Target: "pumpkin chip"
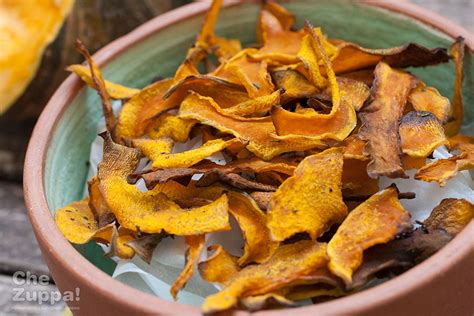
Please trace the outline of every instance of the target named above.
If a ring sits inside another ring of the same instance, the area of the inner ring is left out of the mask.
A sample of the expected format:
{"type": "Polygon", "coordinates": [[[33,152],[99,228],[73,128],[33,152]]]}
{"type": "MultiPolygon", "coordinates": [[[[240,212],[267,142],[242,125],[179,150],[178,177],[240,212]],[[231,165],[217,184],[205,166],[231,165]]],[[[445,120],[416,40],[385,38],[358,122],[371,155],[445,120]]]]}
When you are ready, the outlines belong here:
{"type": "Polygon", "coordinates": [[[274,105],[279,105],[280,103],[281,94],[284,93],[284,90],[278,90],[270,94],[256,98],[245,102],[240,103],[232,107],[223,109],[223,112],[229,115],[246,116],[250,116],[257,117],[266,115],[274,105]]]}
{"type": "Polygon", "coordinates": [[[125,244],[134,250],[135,254],[136,254],[145,262],[149,264],[151,263],[153,252],[157,246],[166,235],[165,233],[161,233],[157,234],[145,235],[126,242],[125,244]]]}
{"type": "Polygon", "coordinates": [[[243,194],[235,192],[228,192],[229,204],[229,211],[236,220],[243,234],[244,242],[244,255],[238,259],[238,265],[243,266],[249,263],[264,263],[273,255],[279,244],[278,242],[272,241],[270,232],[267,221],[267,217],[251,198],[243,194]]]}
{"type": "Polygon", "coordinates": [[[174,106],[170,105],[162,101],[163,97],[167,90],[171,87],[173,82],[172,79],[164,79],[151,84],[143,89],[127,101],[122,107],[119,114],[115,134],[118,139],[132,139],[143,135],[150,120],[164,111],[174,106]]]}
{"type": "MultiPolygon", "coordinates": [[[[341,101],[349,104],[353,107],[356,112],[360,111],[365,102],[370,96],[370,90],[368,86],[364,83],[359,81],[347,78],[341,77],[337,77],[336,79],[338,87],[340,91],[341,97],[341,101]]],[[[320,100],[325,101],[332,101],[332,95],[330,87],[326,87],[323,91],[319,93],[314,95],[314,97],[320,100]]]]}
{"type": "Polygon", "coordinates": [[[455,73],[454,90],[451,109],[450,114],[450,121],[445,125],[446,135],[451,136],[457,135],[463,123],[464,117],[464,109],[462,88],[464,76],[464,68],[463,66],[465,49],[465,43],[463,37],[458,37],[451,47],[450,52],[454,60],[455,68],[455,73]]]}
{"type": "Polygon", "coordinates": [[[363,250],[369,248],[374,245],[387,242],[391,240],[401,233],[411,230],[412,226],[410,216],[400,203],[397,196],[398,194],[396,187],[390,187],[374,195],[366,201],[350,212],[328,244],[327,252],[330,259],[328,266],[331,272],[343,279],[346,284],[351,284],[353,272],[360,266],[362,262],[363,250]]]}
{"type": "Polygon", "coordinates": [[[112,107],[111,103],[110,96],[106,88],[106,85],[100,70],[92,58],[89,52],[85,46],[80,40],[76,40],[76,49],[83,55],[87,62],[89,66],[92,80],[100,97],[102,106],[103,116],[104,114],[107,130],[107,131],[112,132],[115,127],[115,118],[112,107]]]}
{"type": "MultiPolygon", "coordinates": [[[[325,67],[332,96],[332,108],[330,114],[308,113],[294,113],[287,111],[280,107],[274,107],[272,110],[272,120],[278,135],[301,135],[315,137],[322,139],[329,138],[337,140],[344,140],[356,126],[357,118],[353,107],[348,103],[341,100],[340,92],[336,78],[332,70],[330,61],[324,50],[322,43],[322,35],[318,30],[314,32],[314,28],[307,22],[304,30],[308,33],[307,37],[310,42],[309,46],[313,47],[309,55],[313,56],[315,63],[307,64],[310,70],[319,73],[319,67],[318,60],[321,60],[325,67]]],[[[325,87],[325,82],[317,83],[310,80],[316,87],[325,87]]]]}
{"type": "Polygon", "coordinates": [[[157,157],[161,155],[170,153],[173,147],[173,142],[168,138],[151,139],[143,138],[137,138],[132,140],[132,146],[140,150],[147,158],[153,157],[157,157]]]}
{"type": "Polygon", "coordinates": [[[275,241],[282,241],[298,233],[306,232],[314,240],[328,230],[334,224],[342,222],[347,214],[347,208],[342,199],[341,184],[343,161],[342,148],[331,148],[321,153],[307,157],[298,165],[293,176],[284,181],[272,197],[267,211],[270,229],[275,241]]]}
{"type": "MultiPolygon", "coordinates": [[[[105,80],[104,81],[106,90],[112,99],[118,99],[116,100],[124,99],[128,99],[139,93],[140,89],[131,88],[105,80]]],[[[86,66],[78,64],[67,66],[66,70],[76,74],[90,87],[97,90],[98,88],[93,79],[90,70],[86,66]]]]}
{"type": "Polygon", "coordinates": [[[463,199],[458,199],[451,198],[447,199],[443,199],[439,205],[433,209],[429,218],[423,222],[423,227],[427,229],[430,232],[439,229],[446,231],[449,235],[456,236],[474,217],[474,205],[468,201],[463,199]]]}
{"type": "Polygon", "coordinates": [[[124,227],[133,231],[139,231],[151,234],[163,232],[163,230],[170,234],[185,236],[201,234],[229,230],[227,197],[223,195],[215,201],[207,205],[198,208],[184,209],[180,207],[161,192],[150,191],[142,192],[134,186],[127,183],[126,180],[116,177],[111,178],[101,182],[101,191],[111,210],[115,215],[120,224],[124,227]]]}
{"type": "Polygon", "coordinates": [[[152,150],[143,153],[152,161],[153,168],[175,168],[179,167],[184,168],[189,167],[218,152],[233,144],[238,143],[239,139],[233,139],[226,141],[220,139],[210,140],[198,148],[179,153],[164,153],[157,150],[152,150]]]}
{"type": "Polygon", "coordinates": [[[177,117],[177,116],[166,113],[163,113],[154,120],[147,126],[146,130],[146,134],[151,138],[155,139],[164,137],[168,137],[177,142],[185,142],[189,137],[190,132],[192,128],[196,123],[196,120],[188,120],[177,117]]]}
{"type": "Polygon", "coordinates": [[[284,90],[285,92],[281,97],[281,102],[282,104],[298,99],[308,98],[316,94],[319,90],[312,84],[301,74],[295,70],[289,69],[283,69],[279,70],[274,70],[271,75],[276,87],[281,90],[284,90]]]}
{"type": "Polygon", "coordinates": [[[98,227],[103,227],[109,224],[115,220],[114,214],[110,211],[101,194],[99,186],[100,182],[97,176],[95,176],[88,182],[89,202],[89,207],[97,221],[98,227]]]}
{"type": "Polygon", "coordinates": [[[135,239],[136,237],[136,233],[127,229],[123,229],[121,226],[118,230],[114,225],[111,240],[110,247],[108,251],[104,256],[111,257],[117,257],[121,259],[130,259],[134,257],[135,253],[134,249],[130,247],[127,243],[135,239]]]}
{"type": "Polygon", "coordinates": [[[285,296],[274,293],[270,293],[268,294],[264,294],[262,295],[245,297],[240,300],[240,304],[247,310],[251,312],[260,310],[265,308],[276,307],[289,307],[296,306],[296,303],[284,297],[285,296]]]}
{"type": "Polygon", "coordinates": [[[203,314],[207,314],[230,309],[238,303],[240,298],[267,294],[289,285],[294,285],[304,282],[305,278],[327,264],[326,249],[326,245],[308,240],[304,240],[291,244],[283,245],[278,248],[273,256],[265,263],[258,265],[251,265],[244,268],[235,275],[220,292],[207,297],[202,307],[203,314]]]}
{"type": "Polygon", "coordinates": [[[281,137],[275,135],[275,129],[270,117],[256,118],[241,118],[234,116],[228,116],[222,111],[215,101],[210,98],[201,96],[195,93],[191,93],[183,102],[180,107],[179,116],[183,118],[190,118],[198,120],[203,124],[209,125],[223,132],[229,133],[247,143],[247,149],[263,160],[270,160],[279,155],[286,152],[306,150],[317,147],[326,147],[326,144],[317,139],[313,139],[305,137],[288,135],[289,136],[281,137]]]}
{"type": "Polygon", "coordinates": [[[409,92],[413,87],[416,82],[415,78],[410,74],[390,68],[388,64],[382,62],[378,64],[375,70],[375,81],[372,93],[372,102],[364,107],[359,114],[362,124],[358,133],[359,137],[367,142],[365,152],[370,155],[371,161],[367,167],[368,174],[373,178],[383,175],[393,178],[405,176],[401,160],[401,149],[399,143],[399,138],[398,127],[409,92]]]}
{"type": "Polygon", "coordinates": [[[210,245],[207,250],[210,252],[213,251],[214,253],[205,260],[198,264],[198,269],[202,278],[209,282],[215,282],[225,284],[235,276],[241,269],[238,263],[238,257],[230,255],[221,245],[210,245]]]}
{"type": "Polygon", "coordinates": [[[249,180],[238,174],[232,173],[225,173],[218,169],[216,169],[206,173],[197,181],[196,186],[201,187],[206,187],[212,185],[217,182],[221,182],[230,185],[230,186],[241,190],[262,191],[276,191],[277,187],[272,185],[261,183],[257,181],[249,180]]]}
{"type": "Polygon", "coordinates": [[[170,292],[176,302],[178,292],[184,287],[186,283],[192,276],[194,272],[194,268],[198,263],[199,258],[203,248],[205,244],[205,235],[197,235],[195,236],[186,236],[185,241],[187,248],[186,255],[185,266],[183,270],[175,281],[170,289],[170,292]]]}
{"type": "Polygon", "coordinates": [[[474,168],[474,145],[470,144],[464,144],[460,147],[461,153],[446,159],[440,159],[427,164],[420,168],[415,175],[415,179],[430,182],[437,182],[442,187],[446,185],[447,181],[457,175],[460,171],[474,168]]]}
{"type": "Polygon", "coordinates": [[[399,127],[399,131],[401,147],[403,153],[415,158],[428,157],[438,147],[443,144],[448,143],[441,123],[431,112],[421,111],[414,111],[406,114],[402,117],[399,127]]]}
{"type": "Polygon", "coordinates": [[[61,232],[69,242],[77,244],[84,244],[93,239],[97,239],[106,241],[110,241],[114,224],[109,224],[100,228],[89,206],[89,198],[84,199],[79,201],[73,202],[67,206],[57,210],[54,217],[57,225],[61,232]]]}
{"type": "Polygon", "coordinates": [[[408,101],[415,111],[425,111],[430,112],[443,124],[448,121],[450,112],[451,106],[449,99],[441,95],[438,90],[432,87],[427,87],[426,84],[421,81],[419,81],[417,86],[411,91],[408,97],[408,101]]]}
{"type": "Polygon", "coordinates": [[[382,62],[395,68],[420,67],[449,62],[449,57],[445,48],[436,48],[431,50],[417,44],[409,43],[399,47],[384,49],[371,49],[363,48],[356,44],[342,41],[332,41],[338,49],[338,53],[333,62],[333,67],[336,74],[355,71],[373,67],[382,62]]]}

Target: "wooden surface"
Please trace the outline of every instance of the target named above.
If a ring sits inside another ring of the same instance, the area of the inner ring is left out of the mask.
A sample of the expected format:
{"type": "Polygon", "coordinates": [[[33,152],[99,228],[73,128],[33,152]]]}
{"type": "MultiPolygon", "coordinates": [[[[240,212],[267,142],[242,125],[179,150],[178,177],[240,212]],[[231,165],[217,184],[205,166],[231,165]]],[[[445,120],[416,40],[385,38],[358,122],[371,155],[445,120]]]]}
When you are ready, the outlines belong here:
{"type": "MultiPolygon", "coordinates": [[[[29,270],[37,275],[48,274],[47,266],[43,262],[24,208],[21,183],[21,175],[26,141],[31,129],[31,124],[26,124],[21,128],[14,128],[0,123],[0,315],[62,315],[63,303],[54,304],[33,302],[14,302],[13,297],[15,288],[23,287],[28,291],[37,293],[55,291],[54,284],[44,285],[32,285],[19,286],[13,283],[12,276],[15,271],[22,270],[29,270]]],[[[472,16],[474,9],[474,0],[411,0],[413,2],[433,10],[455,21],[474,33],[474,20],[472,16]]]]}

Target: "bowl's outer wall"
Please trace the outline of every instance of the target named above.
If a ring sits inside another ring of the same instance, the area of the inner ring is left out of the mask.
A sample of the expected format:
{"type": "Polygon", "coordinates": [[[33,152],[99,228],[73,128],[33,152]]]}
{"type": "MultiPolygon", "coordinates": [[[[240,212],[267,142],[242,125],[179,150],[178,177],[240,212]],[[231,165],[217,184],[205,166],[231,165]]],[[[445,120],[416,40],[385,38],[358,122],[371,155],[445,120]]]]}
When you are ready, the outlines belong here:
{"type": "MultiPolygon", "coordinates": [[[[340,38],[359,43],[364,46],[375,48],[397,46],[409,41],[432,47],[449,47],[452,40],[446,36],[405,17],[349,1],[323,1],[299,0],[286,5],[296,16],[300,26],[306,18],[315,25],[322,26],[324,32],[333,38],[340,38]]],[[[86,177],[91,143],[97,133],[96,127],[101,114],[100,101],[95,91],[83,87],[65,110],[55,129],[51,139],[44,167],[44,183],[46,198],[50,209],[54,210],[82,197],[86,177]]],[[[121,54],[115,57],[103,68],[104,76],[109,80],[134,87],[143,87],[158,75],[163,77],[171,76],[184,57],[187,49],[192,43],[203,17],[198,15],[172,25],[132,46],[121,54]]],[[[230,37],[240,38],[244,44],[255,42],[255,24],[257,16],[258,6],[251,4],[242,4],[224,9],[221,13],[217,29],[217,33],[230,37]]],[[[452,63],[434,67],[411,70],[429,84],[437,87],[443,95],[451,97],[454,77],[452,63]]],[[[464,99],[467,106],[466,123],[474,123],[473,94],[473,67],[471,54],[467,52],[465,63],[464,99]]],[[[107,273],[112,273],[115,263],[103,258],[102,252],[98,246],[91,244],[78,248],[90,261],[107,273]]],[[[58,267],[48,254],[54,251],[43,247],[46,260],[60,288],[64,290],[75,284],[82,284],[80,279],[63,280],[64,271],[57,271],[58,267]]],[[[87,301],[97,300],[97,294],[84,287],[81,291],[81,314],[86,312],[87,301]]],[[[435,281],[439,284],[432,287],[440,289],[451,277],[461,282],[466,282],[466,278],[444,275],[435,281]]],[[[397,308],[392,304],[390,315],[406,310],[406,305],[397,308]]],[[[472,308],[472,305],[463,307],[459,301],[457,306],[452,307],[460,311],[464,308],[472,308]]],[[[439,297],[435,295],[436,301],[432,301],[433,305],[440,306],[439,297]]],[[[472,135],[472,125],[463,128],[472,135]]],[[[405,301],[414,304],[412,297],[405,301]]],[[[183,306],[183,311],[192,311],[183,306]]]]}

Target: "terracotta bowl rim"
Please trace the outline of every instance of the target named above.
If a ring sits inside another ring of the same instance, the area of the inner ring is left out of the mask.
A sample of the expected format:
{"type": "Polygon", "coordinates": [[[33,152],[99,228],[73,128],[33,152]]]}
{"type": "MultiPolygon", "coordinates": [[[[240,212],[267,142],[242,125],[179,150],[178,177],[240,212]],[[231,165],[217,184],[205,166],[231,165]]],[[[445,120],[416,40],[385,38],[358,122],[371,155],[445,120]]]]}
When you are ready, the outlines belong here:
{"type": "MultiPolygon", "coordinates": [[[[80,280],[82,284],[104,293],[112,304],[125,305],[143,313],[175,313],[200,314],[200,309],[196,307],[168,302],[130,287],[112,278],[91,263],[77,251],[63,236],[55,224],[47,203],[43,182],[45,161],[52,134],[64,112],[83,85],[78,77],[70,75],[57,90],[48,103],[37,122],[30,140],[26,156],[24,170],[24,194],[29,216],[37,238],[42,247],[43,252],[48,252],[60,265],[64,273],[74,274],[76,280],[80,280]]],[[[336,300],[296,309],[292,309],[292,313],[322,312],[327,314],[342,313],[349,307],[352,313],[360,313],[369,310],[375,305],[382,305],[386,302],[397,299],[407,292],[413,293],[438,275],[448,271],[452,264],[470,255],[469,245],[474,234],[474,222],[471,222],[458,236],[436,254],[420,264],[399,276],[376,287],[336,300]]],[[[195,2],[163,14],[145,23],[130,33],[114,41],[98,51],[94,57],[98,64],[103,66],[112,60],[123,51],[166,27],[205,11],[208,6],[207,2],[195,2]]],[[[474,50],[474,34],[437,14],[411,3],[402,1],[366,0],[361,3],[389,10],[417,20],[451,37],[463,36],[471,50],[474,50]]],[[[257,312],[262,315],[279,314],[278,310],[257,312]]],[[[236,5],[244,1],[226,1],[226,5],[236,5]]],[[[246,314],[244,311],[236,314],[246,314]]]]}

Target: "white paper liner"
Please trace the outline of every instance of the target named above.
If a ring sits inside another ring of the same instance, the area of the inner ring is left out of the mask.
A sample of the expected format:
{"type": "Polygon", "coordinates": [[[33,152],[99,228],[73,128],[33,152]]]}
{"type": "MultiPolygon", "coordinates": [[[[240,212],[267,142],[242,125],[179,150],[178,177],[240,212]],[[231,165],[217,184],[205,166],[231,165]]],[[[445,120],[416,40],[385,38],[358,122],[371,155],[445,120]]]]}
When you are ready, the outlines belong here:
{"type": "MultiPolygon", "coordinates": [[[[166,238],[156,247],[150,266],[136,256],[130,260],[112,258],[118,263],[112,277],[130,286],[147,293],[155,295],[167,301],[174,301],[169,292],[171,286],[185,265],[185,249],[184,238],[180,237],[166,238]]],[[[428,217],[432,209],[436,206],[445,198],[463,198],[474,203],[473,181],[469,172],[465,170],[449,181],[446,186],[442,188],[436,183],[412,180],[416,170],[411,170],[406,173],[411,177],[407,179],[392,179],[383,177],[378,181],[381,189],[395,183],[401,192],[416,192],[416,198],[412,200],[401,200],[402,205],[411,213],[413,221],[422,221],[428,217]]],[[[205,297],[219,290],[219,286],[205,281],[200,277],[199,272],[195,270],[193,275],[187,283],[185,288],[178,293],[178,303],[201,306],[205,297]]],[[[233,255],[240,256],[243,252],[243,240],[241,232],[235,220],[231,216],[230,220],[233,230],[225,232],[208,234],[206,238],[206,247],[215,244],[220,244],[233,255]]],[[[102,148],[103,142],[101,137],[97,137],[92,144],[90,157],[89,178],[96,174],[98,164],[102,158],[102,148]]],[[[203,141],[199,138],[194,138],[187,142],[174,144],[173,152],[180,152],[200,147],[203,141]]],[[[446,147],[442,146],[435,150],[433,160],[447,158],[451,156],[446,147]]],[[[217,163],[225,165],[225,157],[220,153],[207,158],[217,163]]],[[[106,128],[103,118],[98,125],[97,131],[101,132],[106,128]]],[[[146,190],[143,181],[139,181],[137,185],[142,191],[146,190]]],[[[310,299],[298,303],[302,305],[311,304],[310,299]]],[[[207,252],[203,251],[201,257],[204,261],[207,257],[207,252]]],[[[115,111],[120,107],[120,103],[115,102],[114,107],[115,111]]],[[[102,246],[105,250],[109,250],[107,246],[102,246]]],[[[194,179],[199,178],[197,174],[194,179]]],[[[87,194],[87,187],[84,192],[87,194]]]]}

